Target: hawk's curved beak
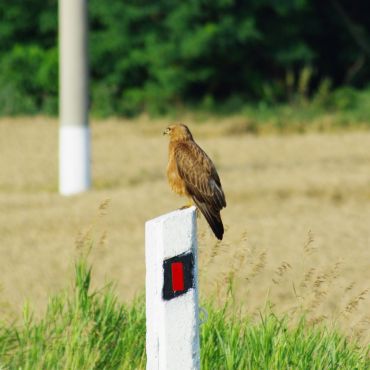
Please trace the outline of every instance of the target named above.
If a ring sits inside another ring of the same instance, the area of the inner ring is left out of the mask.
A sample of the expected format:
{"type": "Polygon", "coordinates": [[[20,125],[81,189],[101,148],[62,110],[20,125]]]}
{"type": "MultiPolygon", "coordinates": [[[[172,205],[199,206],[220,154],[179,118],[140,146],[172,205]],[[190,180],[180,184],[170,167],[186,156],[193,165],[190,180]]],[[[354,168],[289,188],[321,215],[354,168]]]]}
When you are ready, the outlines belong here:
{"type": "Polygon", "coordinates": [[[168,128],[167,128],[163,131],[163,135],[168,135],[170,133],[170,129],[168,128]]]}

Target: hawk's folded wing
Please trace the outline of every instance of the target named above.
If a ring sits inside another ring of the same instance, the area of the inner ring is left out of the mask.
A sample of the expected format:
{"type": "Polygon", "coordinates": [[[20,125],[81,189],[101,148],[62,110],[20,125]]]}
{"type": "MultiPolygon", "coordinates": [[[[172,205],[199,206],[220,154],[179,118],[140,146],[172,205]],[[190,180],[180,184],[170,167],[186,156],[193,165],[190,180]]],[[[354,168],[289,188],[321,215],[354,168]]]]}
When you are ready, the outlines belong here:
{"type": "Polygon", "coordinates": [[[220,210],[226,206],[226,202],[225,197],[218,174],[212,162],[205,152],[193,141],[187,141],[177,144],[175,151],[175,157],[178,173],[185,183],[186,188],[188,192],[192,197],[195,203],[207,220],[212,229],[218,238],[222,239],[224,230],[220,215],[220,210]]]}

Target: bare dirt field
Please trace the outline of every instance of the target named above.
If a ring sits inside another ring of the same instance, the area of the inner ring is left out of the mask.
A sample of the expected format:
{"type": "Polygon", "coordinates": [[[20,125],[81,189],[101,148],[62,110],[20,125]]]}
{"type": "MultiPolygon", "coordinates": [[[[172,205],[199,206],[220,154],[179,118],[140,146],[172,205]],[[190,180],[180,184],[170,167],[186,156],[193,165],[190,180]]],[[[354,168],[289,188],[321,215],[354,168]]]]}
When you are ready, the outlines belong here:
{"type": "MultiPolygon", "coordinates": [[[[369,338],[370,305],[369,301],[370,275],[370,131],[277,136],[269,135],[251,136],[232,129],[234,122],[214,126],[206,122],[199,125],[189,124],[197,141],[213,159],[218,169],[229,205],[221,214],[227,229],[222,243],[217,243],[204,220],[199,218],[200,277],[201,296],[216,296],[222,300],[230,287],[237,302],[253,315],[270,303],[276,311],[289,313],[306,311],[309,319],[315,322],[326,320],[339,322],[351,335],[369,338]]],[[[37,312],[42,312],[50,295],[71,284],[73,273],[73,264],[83,241],[92,240],[94,244],[90,256],[93,264],[94,284],[99,286],[113,280],[121,298],[126,301],[144,290],[144,221],[183,206],[185,201],[170,192],[165,176],[167,156],[167,138],[160,134],[169,122],[163,121],[150,122],[144,118],[133,121],[110,120],[93,123],[93,189],[85,194],[71,197],[60,197],[57,192],[57,121],[41,117],[22,119],[4,119],[0,121],[0,319],[17,317],[26,299],[37,312]],[[99,210],[99,205],[108,199],[109,204],[99,210]]]]}

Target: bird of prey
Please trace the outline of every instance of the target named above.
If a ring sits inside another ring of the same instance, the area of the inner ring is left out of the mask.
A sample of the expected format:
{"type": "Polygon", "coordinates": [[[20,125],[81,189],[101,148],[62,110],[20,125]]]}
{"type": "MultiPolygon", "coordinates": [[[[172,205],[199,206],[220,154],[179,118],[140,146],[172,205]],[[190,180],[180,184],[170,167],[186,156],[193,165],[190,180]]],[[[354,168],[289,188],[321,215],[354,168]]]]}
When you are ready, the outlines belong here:
{"type": "Polygon", "coordinates": [[[192,204],[191,199],[204,216],[217,238],[222,241],[224,229],[220,214],[220,210],[226,206],[225,196],[222,188],[219,176],[214,165],[208,156],[198,145],[194,140],[189,128],[185,125],[181,124],[172,124],[162,133],[170,136],[169,149],[169,160],[167,168],[167,176],[171,189],[177,194],[187,196],[190,200],[189,206],[192,204]]]}

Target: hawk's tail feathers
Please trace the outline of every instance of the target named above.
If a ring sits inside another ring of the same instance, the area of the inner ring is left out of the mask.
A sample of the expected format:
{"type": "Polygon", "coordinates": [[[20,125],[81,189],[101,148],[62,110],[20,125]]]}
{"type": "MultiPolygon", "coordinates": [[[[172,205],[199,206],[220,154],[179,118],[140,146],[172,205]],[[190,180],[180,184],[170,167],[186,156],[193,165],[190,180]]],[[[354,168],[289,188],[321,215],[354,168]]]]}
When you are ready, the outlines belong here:
{"type": "Polygon", "coordinates": [[[214,209],[206,204],[201,202],[196,199],[194,199],[194,201],[206,219],[209,225],[217,238],[217,239],[222,240],[224,232],[224,227],[221,218],[220,213],[221,212],[214,209]]]}

